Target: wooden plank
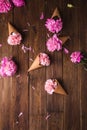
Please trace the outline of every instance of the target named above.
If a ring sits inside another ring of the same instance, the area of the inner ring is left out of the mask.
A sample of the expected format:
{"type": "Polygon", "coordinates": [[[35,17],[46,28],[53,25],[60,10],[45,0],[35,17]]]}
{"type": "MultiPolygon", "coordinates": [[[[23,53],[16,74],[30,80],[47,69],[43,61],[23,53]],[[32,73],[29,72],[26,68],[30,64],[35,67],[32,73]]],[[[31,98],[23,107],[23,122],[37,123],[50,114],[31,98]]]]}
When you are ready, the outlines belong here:
{"type": "Polygon", "coordinates": [[[63,58],[63,79],[65,87],[65,88],[67,91],[69,95],[68,96],[66,99],[64,99],[64,130],[70,129],[68,130],[74,130],[81,129],[80,124],[81,123],[80,120],[80,99],[81,99],[80,95],[80,91],[79,76],[79,69],[78,65],[73,64],[70,60],[70,57],[69,57],[72,52],[75,51],[79,50],[79,22],[80,24],[79,17],[79,2],[73,1],[74,2],[70,4],[72,4],[76,7],[72,8],[70,8],[69,9],[66,5],[69,3],[66,1],[64,1],[64,3],[63,7],[65,7],[65,6],[67,7],[62,9],[64,10],[64,17],[65,27],[65,31],[70,35],[71,39],[71,41],[70,41],[65,45],[69,50],[70,51],[68,56],[67,57],[64,53],[63,58]]]}
{"type": "Polygon", "coordinates": [[[20,33],[21,33],[23,37],[23,41],[22,41],[21,45],[17,46],[15,46],[13,47],[13,51],[12,53],[16,60],[19,66],[18,76],[19,75],[21,76],[17,77],[16,77],[12,79],[13,87],[13,92],[12,107],[14,108],[13,111],[14,122],[14,126],[13,128],[17,130],[28,130],[29,126],[28,125],[29,120],[28,113],[29,104],[28,99],[28,78],[27,74],[28,64],[28,52],[24,53],[21,47],[22,47],[22,44],[23,44],[28,47],[28,42],[29,30],[28,32],[24,32],[25,29],[27,29],[27,18],[28,10],[26,6],[24,7],[18,8],[14,8],[14,13],[13,18],[14,16],[14,21],[13,23],[14,25],[20,33]],[[22,116],[18,117],[18,116],[21,112],[23,113],[22,116]],[[27,37],[24,36],[27,35],[27,37]]]}
{"type": "MultiPolygon", "coordinates": [[[[50,115],[51,115],[47,122],[48,124],[48,129],[46,130],[55,130],[60,129],[58,130],[63,130],[63,118],[64,112],[63,97],[62,95],[56,94],[55,93],[52,95],[47,94],[47,110],[50,115]]],[[[51,57],[52,61],[52,63],[50,67],[46,69],[46,79],[53,78],[54,78],[58,79],[61,84],[62,84],[62,52],[60,51],[61,52],[57,52],[49,53],[51,57]]],[[[53,12],[56,7],[59,9],[60,13],[61,16],[62,8],[62,2],[61,0],[55,1],[57,0],[52,1],[48,0],[47,3],[47,8],[46,10],[47,14],[47,18],[50,18],[53,12]]],[[[47,37],[46,41],[48,39],[47,37]]]]}
{"type": "MultiPolygon", "coordinates": [[[[4,130],[13,128],[10,126],[12,125],[12,121],[10,120],[11,118],[10,108],[11,106],[11,98],[12,82],[12,78],[1,78],[0,81],[0,130],[4,129],[2,130],[4,130]]],[[[8,29],[7,25],[9,18],[12,22],[12,11],[11,11],[7,14],[0,14],[0,41],[2,45],[0,53],[0,60],[5,56],[9,57],[13,55],[11,55],[12,50],[12,46],[11,48],[7,43],[8,31],[7,27],[8,29]]]]}
{"type": "MultiPolygon", "coordinates": [[[[46,130],[47,128],[46,120],[45,120],[47,104],[46,103],[46,94],[44,90],[45,74],[45,68],[40,68],[40,69],[33,71],[29,73],[29,103],[30,101],[29,110],[29,129],[32,130],[46,130]],[[32,88],[35,87],[35,90],[32,88]]],[[[44,20],[40,20],[40,16],[42,12],[45,13],[44,6],[44,0],[40,1],[41,0],[32,0],[34,1],[30,1],[29,6],[29,21],[32,27],[30,28],[29,45],[30,46],[34,49],[34,53],[30,52],[29,55],[29,59],[31,58],[35,59],[35,58],[40,52],[44,52],[45,50],[45,35],[44,20]]],[[[32,63],[33,62],[29,61],[29,68],[32,63]]]]}

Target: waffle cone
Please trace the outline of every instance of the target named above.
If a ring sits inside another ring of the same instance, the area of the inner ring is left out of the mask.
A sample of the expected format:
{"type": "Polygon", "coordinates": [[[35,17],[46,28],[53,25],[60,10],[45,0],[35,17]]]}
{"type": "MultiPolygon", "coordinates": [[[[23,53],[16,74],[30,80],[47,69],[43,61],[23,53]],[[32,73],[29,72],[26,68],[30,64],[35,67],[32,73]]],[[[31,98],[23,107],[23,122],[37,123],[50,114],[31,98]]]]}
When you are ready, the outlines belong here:
{"type": "Polygon", "coordinates": [[[17,33],[19,32],[9,23],[8,22],[8,27],[9,35],[14,32],[17,33]]]}
{"type": "Polygon", "coordinates": [[[58,86],[55,90],[54,92],[59,94],[66,95],[67,95],[67,94],[58,81],[56,82],[58,82],[58,86]]]}
{"type": "Polygon", "coordinates": [[[62,42],[63,45],[70,37],[68,36],[62,36],[64,37],[59,37],[59,38],[62,42]]]}
{"type": "Polygon", "coordinates": [[[60,14],[57,8],[56,7],[51,17],[52,18],[56,17],[56,15],[59,19],[60,18],[60,14]]]}
{"type": "Polygon", "coordinates": [[[28,70],[29,73],[31,71],[39,68],[42,67],[39,63],[39,55],[37,55],[37,56],[28,70]]]}

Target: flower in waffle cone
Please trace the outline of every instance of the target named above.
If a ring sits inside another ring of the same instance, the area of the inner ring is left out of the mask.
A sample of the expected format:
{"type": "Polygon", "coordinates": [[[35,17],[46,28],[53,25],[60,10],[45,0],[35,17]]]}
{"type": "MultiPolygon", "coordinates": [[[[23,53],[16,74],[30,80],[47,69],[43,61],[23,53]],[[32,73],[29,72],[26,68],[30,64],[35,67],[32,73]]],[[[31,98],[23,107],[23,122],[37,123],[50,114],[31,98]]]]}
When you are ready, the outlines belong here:
{"type": "Polygon", "coordinates": [[[32,64],[28,70],[29,73],[31,71],[42,67],[42,65],[40,65],[39,59],[39,55],[37,55],[37,56],[32,64]]]}
{"type": "Polygon", "coordinates": [[[49,56],[45,53],[39,53],[30,67],[28,71],[29,72],[36,69],[40,68],[44,66],[49,66],[50,65],[50,61],[49,56]]]}
{"type": "Polygon", "coordinates": [[[60,84],[56,79],[48,79],[45,83],[45,91],[46,89],[47,93],[52,94],[54,93],[52,92],[64,95],[68,95],[67,94],[60,84]]]}
{"type": "Polygon", "coordinates": [[[9,23],[8,22],[8,27],[9,35],[7,41],[9,45],[19,45],[21,43],[22,39],[22,37],[20,33],[9,23]]]}
{"type": "Polygon", "coordinates": [[[67,94],[63,88],[57,80],[55,80],[57,83],[57,87],[55,89],[54,93],[62,94],[63,95],[67,95],[67,94]]]}

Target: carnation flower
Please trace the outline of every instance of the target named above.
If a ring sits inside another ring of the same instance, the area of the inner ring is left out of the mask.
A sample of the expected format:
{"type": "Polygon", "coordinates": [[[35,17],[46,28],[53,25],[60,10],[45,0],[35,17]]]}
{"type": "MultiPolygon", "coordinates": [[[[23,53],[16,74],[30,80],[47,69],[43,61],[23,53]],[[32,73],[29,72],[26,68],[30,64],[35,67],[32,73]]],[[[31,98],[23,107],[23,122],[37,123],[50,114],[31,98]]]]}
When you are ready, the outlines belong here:
{"type": "Polygon", "coordinates": [[[51,18],[52,19],[47,19],[47,20],[45,25],[48,30],[53,33],[59,33],[57,32],[61,31],[62,27],[62,22],[61,18],[60,18],[56,20],[51,18]]]}
{"type": "Polygon", "coordinates": [[[0,13],[6,13],[11,10],[12,6],[11,2],[8,0],[0,0],[0,13]]]}
{"type": "Polygon", "coordinates": [[[75,63],[80,63],[83,57],[83,56],[80,51],[75,51],[77,52],[73,52],[70,56],[72,62],[75,63]]]}
{"type": "Polygon", "coordinates": [[[48,79],[45,83],[45,91],[46,89],[47,93],[52,94],[53,94],[53,93],[57,87],[57,81],[54,79],[48,79]]]}
{"type": "Polygon", "coordinates": [[[17,66],[14,61],[10,58],[5,57],[1,60],[0,73],[1,77],[13,76],[16,72],[17,70],[17,66]]]}
{"type": "Polygon", "coordinates": [[[23,6],[25,5],[25,1],[23,0],[12,0],[13,4],[18,7],[23,6]]]}
{"type": "Polygon", "coordinates": [[[77,63],[81,63],[84,67],[85,70],[87,70],[87,59],[86,54],[79,51],[74,51],[76,52],[73,52],[70,56],[72,62],[76,64],[77,63]]]}
{"type": "Polygon", "coordinates": [[[44,53],[40,53],[39,55],[40,65],[47,66],[51,65],[50,64],[50,60],[48,55],[44,53]]]}
{"type": "Polygon", "coordinates": [[[47,48],[50,52],[54,52],[56,49],[58,51],[62,49],[62,41],[58,38],[56,34],[55,34],[50,38],[49,38],[46,44],[47,48]]]}
{"type": "Polygon", "coordinates": [[[22,37],[20,33],[13,33],[8,36],[8,41],[7,39],[8,44],[13,45],[19,45],[21,43],[22,37]]]}

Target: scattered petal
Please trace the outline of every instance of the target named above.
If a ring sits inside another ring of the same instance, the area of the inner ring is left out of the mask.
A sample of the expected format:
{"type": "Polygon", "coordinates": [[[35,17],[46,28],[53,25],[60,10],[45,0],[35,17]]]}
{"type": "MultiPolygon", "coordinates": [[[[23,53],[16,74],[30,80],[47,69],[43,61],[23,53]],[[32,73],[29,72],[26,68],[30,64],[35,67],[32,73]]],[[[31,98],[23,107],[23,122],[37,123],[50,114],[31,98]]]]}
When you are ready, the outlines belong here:
{"type": "Polygon", "coordinates": [[[21,77],[20,76],[20,74],[15,77],[17,78],[21,77]]]}
{"type": "Polygon", "coordinates": [[[22,45],[22,49],[24,52],[25,54],[27,51],[31,51],[32,50],[31,45],[29,48],[24,45],[22,45]]]}
{"type": "Polygon", "coordinates": [[[31,23],[27,22],[27,25],[30,26],[30,24],[31,23]]]}
{"type": "Polygon", "coordinates": [[[2,47],[2,44],[0,44],[0,47],[2,47]]]}
{"type": "Polygon", "coordinates": [[[23,112],[19,112],[21,113],[17,116],[19,117],[23,115],[23,112]]]}
{"type": "Polygon", "coordinates": [[[20,122],[16,121],[16,125],[17,124],[20,122]]]}
{"type": "Polygon", "coordinates": [[[32,86],[32,89],[35,90],[35,88],[36,87],[32,86]]]}
{"type": "Polygon", "coordinates": [[[67,54],[69,53],[69,50],[65,48],[64,49],[64,53],[67,54]]]}
{"type": "Polygon", "coordinates": [[[31,58],[28,60],[33,61],[35,61],[31,58]]]}
{"type": "Polygon", "coordinates": [[[48,114],[47,115],[45,118],[47,121],[48,119],[48,118],[52,115],[48,114]]]}
{"type": "Polygon", "coordinates": [[[68,8],[73,8],[75,6],[69,3],[67,5],[68,8]]]}
{"type": "Polygon", "coordinates": [[[49,39],[50,36],[47,32],[47,36],[49,39]]]}
{"type": "Polygon", "coordinates": [[[42,11],[40,18],[40,20],[43,20],[44,18],[44,13],[42,11]]]}
{"type": "Polygon", "coordinates": [[[34,51],[35,53],[34,48],[32,52],[34,53],[34,51]]]}

